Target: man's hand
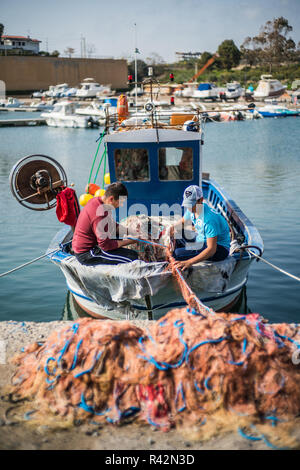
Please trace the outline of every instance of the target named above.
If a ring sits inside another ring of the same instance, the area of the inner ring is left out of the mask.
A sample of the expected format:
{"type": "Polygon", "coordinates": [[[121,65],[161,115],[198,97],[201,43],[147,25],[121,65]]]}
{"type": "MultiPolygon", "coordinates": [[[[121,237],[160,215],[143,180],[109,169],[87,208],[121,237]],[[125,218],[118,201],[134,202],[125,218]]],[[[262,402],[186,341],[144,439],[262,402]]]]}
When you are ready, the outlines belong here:
{"type": "Polygon", "coordinates": [[[126,246],[137,243],[137,240],[127,239],[122,239],[124,240],[119,240],[118,243],[118,248],[126,246]]]}
{"type": "Polygon", "coordinates": [[[192,266],[193,264],[192,260],[190,258],[189,260],[181,261],[176,261],[174,264],[175,267],[181,269],[183,271],[188,268],[192,266]]]}
{"type": "Polygon", "coordinates": [[[166,234],[169,238],[169,240],[168,247],[171,252],[172,253],[174,249],[174,226],[171,226],[167,229],[166,234]]]}

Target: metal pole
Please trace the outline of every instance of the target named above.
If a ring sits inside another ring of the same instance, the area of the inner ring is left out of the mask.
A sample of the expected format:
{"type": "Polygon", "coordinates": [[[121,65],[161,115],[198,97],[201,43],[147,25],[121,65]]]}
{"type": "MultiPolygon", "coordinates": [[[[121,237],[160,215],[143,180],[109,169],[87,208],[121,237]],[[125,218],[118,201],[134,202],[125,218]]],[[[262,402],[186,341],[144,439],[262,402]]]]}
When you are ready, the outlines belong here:
{"type": "Polygon", "coordinates": [[[137,36],[136,23],[134,23],[135,29],[135,98],[136,114],[137,112],[137,36]]]}

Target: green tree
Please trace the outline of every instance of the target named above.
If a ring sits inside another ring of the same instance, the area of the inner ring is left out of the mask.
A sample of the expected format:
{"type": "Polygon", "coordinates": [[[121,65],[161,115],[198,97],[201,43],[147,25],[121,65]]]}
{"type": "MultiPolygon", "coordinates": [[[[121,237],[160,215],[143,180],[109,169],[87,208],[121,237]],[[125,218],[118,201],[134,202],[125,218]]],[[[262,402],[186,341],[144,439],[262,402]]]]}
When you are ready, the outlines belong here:
{"type": "Polygon", "coordinates": [[[55,57],[59,57],[60,53],[59,51],[55,50],[51,53],[51,56],[55,57]]]}
{"type": "MultiPolygon", "coordinates": [[[[148,66],[145,62],[141,60],[137,60],[137,81],[140,82],[145,78],[148,76],[148,66]]],[[[131,61],[128,65],[128,73],[132,75],[134,80],[135,78],[135,61],[131,61]]]]}
{"type": "Polygon", "coordinates": [[[4,26],[1,22],[0,25],[0,41],[3,34],[4,28],[4,26]]]}
{"type": "Polygon", "coordinates": [[[247,65],[253,66],[258,64],[260,61],[261,48],[254,47],[253,42],[251,37],[247,37],[244,41],[240,48],[241,54],[241,58],[245,61],[247,65]]]}
{"type": "Polygon", "coordinates": [[[242,52],[244,57],[248,58],[248,63],[251,65],[249,61],[249,54],[254,58],[256,62],[269,66],[269,70],[271,73],[273,65],[278,65],[283,62],[297,60],[296,44],[290,36],[289,38],[289,34],[293,29],[288,20],[283,17],[279,17],[272,20],[267,21],[265,25],[260,30],[259,34],[251,38],[249,37],[244,40],[242,52]]]}
{"type": "Polygon", "coordinates": [[[212,58],[213,55],[209,52],[205,51],[201,54],[201,56],[198,62],[198,66],[202,67],[203,66],[205,65],[210,58],[212,58]]]}
{"type": "Polygon", "coordinates": [[[149,66],[153,66],[160,65],[165,63],[164,59],[157,53],[156,52],[152,52],[145,60],[145,61],[149,66]]]}
{"type": "Polygon", "coordinates": [[[222,66],[228,70],[229,70],[233,67],[238,65],[240,61],[241,57],[241,53],[240,51],[235,44],[233,40],[224,40],[219,46],[218,48],[219,60],[222,66]]]}

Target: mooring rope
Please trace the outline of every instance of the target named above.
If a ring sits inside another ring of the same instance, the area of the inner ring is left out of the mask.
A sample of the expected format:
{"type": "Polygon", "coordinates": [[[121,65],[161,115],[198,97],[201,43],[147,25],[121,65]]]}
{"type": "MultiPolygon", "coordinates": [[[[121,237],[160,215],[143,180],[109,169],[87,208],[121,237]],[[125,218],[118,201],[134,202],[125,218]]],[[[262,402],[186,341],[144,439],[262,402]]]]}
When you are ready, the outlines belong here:
{"type": "Polygon", "coordinates": [[[259,259],[280,272],[300,282],[300,278],[282,269],[266,260],[249,249],[247,249],[247,251],[257,258],[259,259]]]}
{"type": "Polygon", "coordinates": [[[1,274],[0,273],[0,278],[12,273],[37,261],[45,257],[56,253],[61,250],[63,246],[67,245],[69,243],[65,243],[67,244],[63,245],[57,249],[50,252],[48,252],[38,257],[33,259],[30,261],[16,267],[8,271],[1,274]]]}

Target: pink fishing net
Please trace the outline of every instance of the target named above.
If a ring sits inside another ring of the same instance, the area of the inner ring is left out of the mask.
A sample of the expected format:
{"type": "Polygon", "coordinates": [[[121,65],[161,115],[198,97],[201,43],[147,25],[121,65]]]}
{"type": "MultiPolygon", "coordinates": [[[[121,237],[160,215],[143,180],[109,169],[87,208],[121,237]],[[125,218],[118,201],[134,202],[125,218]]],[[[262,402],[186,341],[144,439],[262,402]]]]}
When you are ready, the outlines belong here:
{"type": "Polygon", "coordinates": [[[13,378],[13,397],[29,399],[30,406],[39,411],[34,415],[47,416],[52,413],[65,419],[118,423],[134,417],[139,421],[146,422],[164,431],[184,422],[201,427],[219,408],[241,415],[254,416],[264,420],[271,416],[274,421],[290,419],[300,414],[300,369],[291,360],[300,339],[298,327],[285,324],[273,325],[266,323],[257,313],[243,316],[235,314],[211,314],[204,316],[194,309],[174,309],[146,329],[139,328],[128,322],[103,321],[84,318],[52,333],[43,344],[32,344],[22,353],[13,359],[18,368],[13,378]]]}

